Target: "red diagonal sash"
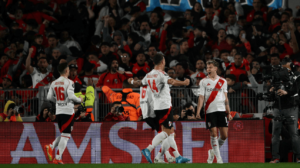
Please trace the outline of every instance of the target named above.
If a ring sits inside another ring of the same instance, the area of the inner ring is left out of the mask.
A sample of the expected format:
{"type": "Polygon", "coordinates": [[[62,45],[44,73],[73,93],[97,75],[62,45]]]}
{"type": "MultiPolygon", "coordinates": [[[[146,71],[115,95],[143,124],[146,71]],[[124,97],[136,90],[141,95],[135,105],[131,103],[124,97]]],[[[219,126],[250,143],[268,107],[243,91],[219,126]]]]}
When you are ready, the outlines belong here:
{"type": "Polygon", "coordinates": [[[36,88],[38,88],[42,86],[45,86],[52,82],[53,75],[51,71],[45,78],[44,76],[44,79],[37,83],[35,87],[36,88]]]}
{"type": "Polygon", "coordinates": [[[207,101],[205,105],[205,114],[208,108],[211,103],[212,102],[213,102],[217,95],[219,91],[222,87],[225,81],[220,78],[216,84],[213,91],[212,91],[210,96],[207,101]]]}

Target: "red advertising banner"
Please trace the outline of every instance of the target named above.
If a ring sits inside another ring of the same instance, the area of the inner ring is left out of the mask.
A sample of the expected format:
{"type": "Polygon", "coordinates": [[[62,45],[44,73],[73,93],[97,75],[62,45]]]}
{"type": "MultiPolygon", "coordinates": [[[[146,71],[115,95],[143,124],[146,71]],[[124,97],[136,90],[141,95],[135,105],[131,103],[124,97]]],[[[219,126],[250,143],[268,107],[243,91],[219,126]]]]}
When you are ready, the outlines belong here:
{"type": "MultiPolygon", "coordinates": [[[[75,123],[72,134],[62,158],[65,163],[148,163],[142,155],[140,151],[148,146],[151,142],[156,132],[151,130],[145,122],[96,122],[92,123],[75,123]]],[[[38,163],[43,164],[51,163],[46,156],[46,151],[44,151],[44,146],[51,143],[60,133],[56,123],[0,123],[0,144],[1,148],[0,153],[0,164],[38,163]]],[[[231,121],[229,125],[229,133],[228,138],[225,143],[220,149],[222,158],[225,163],[242,162],[264,162],[265,158],[264,143],[264,120],[238,120],[236,121],[231,121]]],[[[208,150],[211,149],[209,131],[205,129],[205,123],[201,121],[188,121],[184,122],[175,122],[174,126],[176,135],[175,140],[181,155],[191,159],[191,163],[206,163],[208,156],[208,150]]],[[[152,153],[152,160],[154,156],[159,151],[160,145],[152,153]]]]}

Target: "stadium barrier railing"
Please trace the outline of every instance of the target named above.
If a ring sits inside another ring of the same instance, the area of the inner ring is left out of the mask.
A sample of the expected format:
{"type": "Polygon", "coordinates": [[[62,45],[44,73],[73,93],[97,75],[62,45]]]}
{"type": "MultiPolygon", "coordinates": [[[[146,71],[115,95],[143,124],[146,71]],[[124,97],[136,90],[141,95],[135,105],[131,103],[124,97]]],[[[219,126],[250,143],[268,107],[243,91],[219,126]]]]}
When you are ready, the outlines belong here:
{"type": "MultiPolygon", "coordinates": [[[[49,87],[40,87],[37,89],[12,89],[2,90],[0,93],[0,110],[3,111],[5,104],[7,100],[13,100],[17,106],[22,106],[26,110],[21,115],[25,117],[30,116],[34,116],[38,115],[41,110],[41,106],[47,98],[49,87]]],[[[263,109],[268,103],[258,106],[259,103],[256,97],[256,88],[246,88],[244,89],[238,90],[232,93],[228,93],[228,95],[231,111],[236,111],[242,113],[262,113],[263,109]]],[[[198,98],[199,92],[198,88],[175,88],[171,87],[172,106],[178,108],[180,111],[187,102],[191,102],[196,106],[198,102],[198,98]]],[[[95,89],[95,100],[93,113],[95,117],[95,121],[102,121],[109,111],[110,112],[111,105],[103,92],[99,89],[95,89]]],[[[133,88],[133,92],[140,92],[139,88],[133,88]]],[[[116,92],[121,92],[123,89],[111,89],[116,92]]],[[[85,89],[82,89],[83,94],[85,93],[85,89]]]]}
{"type": "MultiPolygon", "coordinates": [[[[141,155],[141,150],[147,147],[157,132],[150,129],[148,125],[144,122],[80,122],[82,123],[75,122],[70,140],[68,141],[66,149],[62,157],[63,163],[147,163],[146,159],[141,155]]],[[[0,125],[0,144],[1,148],[0,153],[0,164],[53,164],[48,158],[44,146],[51,143],[60,133],[57,123],[53,122],[34,122],[12,123],[2,123],[0,125]]],[[[220,152],[224,163],[249,162],[265,162],[264,120],[234,120],[229,122],[229,127],[228,138],[220,149],[220,152]]],[[[176,135],[175,139],[180,154],[185,157],[191,159],[190,163],[206,163],[208,156],[208,150],[211,149],[210,138],[210,133],[205,127],[205,121],[175,121],[174,126],[176,135]]],[[[151,155],[152,161],[160,149],[158,145],[153,151],[151,155]]],[[[53,155],[57,153],[57,149],[54,149],[53,155]]]]}

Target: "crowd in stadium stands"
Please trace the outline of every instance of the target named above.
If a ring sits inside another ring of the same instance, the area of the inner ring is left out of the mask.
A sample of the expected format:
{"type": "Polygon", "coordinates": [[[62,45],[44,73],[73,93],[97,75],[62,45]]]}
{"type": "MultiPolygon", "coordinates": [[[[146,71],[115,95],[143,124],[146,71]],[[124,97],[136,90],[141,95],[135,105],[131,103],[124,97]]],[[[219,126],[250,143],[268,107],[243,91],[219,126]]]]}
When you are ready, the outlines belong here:
{"type": "MultiPolygon", "coordinates": [[[[87,87],[88,80],[92,80],[96,88],[103,88],[110,93],[110,88],[122,88],[124,83],[128,78],[141,79],[154,68],[152,59],[157,54],[164,55],[166,62],[166,71],[170,77],[180,80],[188,79],[192,81],[188,87],[192,88],[199,85],[199,81],[207,75],[205,68],[206,61],[214,59],[219,62],[218,76],[227,77],[229,94],[236,94],[237,90],[250,86],[260,86],[262,82],[262,67],[266,65],[278,65],[283,58],[288,57],[300,68],[299,46],[300,42],[300,14],[300,7],[280,9],[273,9],[267,6],[264,0],[253,0],[253,6],[242,5],[237,2],[213,0],[206,4],[194,3],[192,9],[184,12],[164,11],[159,7],[150,12],[146,12],[146,4],[140,0],[102,0],[98,1],[84,0],[5,0],[0,2],[1,13],[0,18],[0,81],[1,85],[0,96],[1,105],[0,110],[5,112],[4,105],[8,99],[24,102],[36,96],[36,92],[24,90],[18,91],[14,96],[5,94],[3,89],[25,88],[36,88],[49,85],[53,80],[59,77],[57,67],[59,63],[68,62],[70,70],[70,79],[84,87],[87,87]],[[293,16],[293,10],[298,10],[296,16],[293,16]]],[[[135,111],[136,115],[127,114],[123,117],[111,116],[114,112],[115,106],[125,101],[121,96],[110,102],[115,104],[106,120],[126,120],[129,115],[130,120],[138,120],[141,116],[140,111],[135,111]]],[[[39,116],[40,120],[47,120],[52,117],[44,109],[39,116]]],[[[174,118],[184,118],[188,116],[178,112],[174,118]]],[[[126,87],[123,93],[131,94],[132,90],[126,87]]],[[[196,105],[192,103],[184,106],[186,110],[196,105]]],[[[190,100],[186,99],[185,103],[193,101],[197,103],[197,100],[190,100]]],[[[132,103],[137,107],[139,106],[137,102],[132,103]]],[[[12,115],[7,111],[5,115],[12,115]]],[[[197,90],[192,91],[197,95],[197,90]]]]}

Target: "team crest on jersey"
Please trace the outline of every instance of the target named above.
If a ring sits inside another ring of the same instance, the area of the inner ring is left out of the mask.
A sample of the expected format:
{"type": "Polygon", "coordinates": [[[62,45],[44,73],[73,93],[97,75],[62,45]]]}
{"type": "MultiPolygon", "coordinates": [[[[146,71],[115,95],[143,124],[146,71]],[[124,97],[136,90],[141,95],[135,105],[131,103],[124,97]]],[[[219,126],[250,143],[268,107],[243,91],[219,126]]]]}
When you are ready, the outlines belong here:
{"type": "Polygon", "coordinates": [[[106,81],[109,82],[109,80],[106,81]]]}
{"type": "Polygon", "coordinates": [[[209,121],[208,123],[208,127],[211,127],[211,123],[209,121]]]}
{"type": "Polygon", "coordinates": [[[114,81],[117,85],[118,81],[117,78],[116,80],[115,78],[114,81]]]}
{"type": "Polygon", "coordinates": [[[221,86],[223,84],[220,82],[218,82],[219,86],[221,86]]]}
{"type": "Polygon", "coordinates": [[[50,77],[47,77],[47,81],[51,82],[50,81],[50,77]]]}
{"type": "Polygon", "coordinates": [[[170,128],[172,126],[172,122],[170,120],[168,124],[169,126],[170,128]]]}
{"type": "Polygon", "coordinates": [[[150,71],[148,67],[145,69],[148,71],[150,71]]]}

